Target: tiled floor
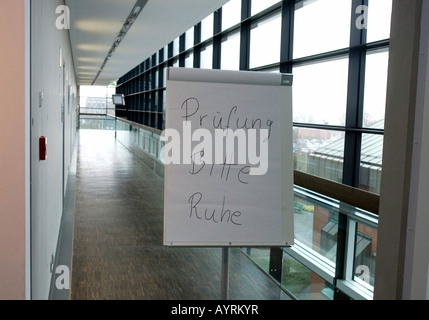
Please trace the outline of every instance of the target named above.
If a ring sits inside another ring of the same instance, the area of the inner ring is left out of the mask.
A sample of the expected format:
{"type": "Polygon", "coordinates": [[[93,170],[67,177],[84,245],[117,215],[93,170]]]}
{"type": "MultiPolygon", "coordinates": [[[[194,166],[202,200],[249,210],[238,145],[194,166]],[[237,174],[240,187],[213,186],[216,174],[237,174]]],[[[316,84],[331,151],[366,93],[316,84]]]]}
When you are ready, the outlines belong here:
{"type": "MultiPolygon", "coordinates": [[[[80,130],[77,161],[71,280],[70,299],[80,299],[154,299],[159,300],[220,299],[221,248],[170,248],[163,246],[163,179],[153,173],[142,160],[116,140],[111,132],[95,130],[80,130]]],[[[279,287],[250,261],[238,248],[230,250],[230,282],[229,299],[264,300],[289,299],[279,287]]]]}

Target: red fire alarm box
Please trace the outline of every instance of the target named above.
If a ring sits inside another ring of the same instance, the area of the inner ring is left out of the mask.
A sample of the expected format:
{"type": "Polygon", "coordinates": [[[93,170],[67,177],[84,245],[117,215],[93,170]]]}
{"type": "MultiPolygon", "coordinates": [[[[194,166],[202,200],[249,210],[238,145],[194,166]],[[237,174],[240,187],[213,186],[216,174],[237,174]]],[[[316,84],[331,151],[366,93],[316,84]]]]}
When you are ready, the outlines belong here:
{"type": "Polygon", "coordinates": [[[39,159],[40,161],[44,161],[47,160],[47,141],[46,137],[42,136],[39,139],[39,159]]]}

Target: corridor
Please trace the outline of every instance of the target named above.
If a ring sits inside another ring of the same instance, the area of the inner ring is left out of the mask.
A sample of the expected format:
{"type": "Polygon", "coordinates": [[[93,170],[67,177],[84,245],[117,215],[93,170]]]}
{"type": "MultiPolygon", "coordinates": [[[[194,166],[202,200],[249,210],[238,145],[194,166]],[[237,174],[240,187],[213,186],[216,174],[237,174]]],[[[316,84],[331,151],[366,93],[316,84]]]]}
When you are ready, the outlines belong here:
{"type": "MultiPolygon", "coordinates": [[[[103,130],[82,130],[78,131],[77,161],[75,198],[70,299],[75,300],[109,299],[116,300],[171,300],[210,300],[221,299],[221,248],[171,248],[163,246],[163,178],[155,174],[140,155],[117,140],[113,131],[103,130]]],[[[287,295],[238,248],[232,248],[230,252],[229,298],[235,300],[270,300],[289,299],[287,295]]]]}

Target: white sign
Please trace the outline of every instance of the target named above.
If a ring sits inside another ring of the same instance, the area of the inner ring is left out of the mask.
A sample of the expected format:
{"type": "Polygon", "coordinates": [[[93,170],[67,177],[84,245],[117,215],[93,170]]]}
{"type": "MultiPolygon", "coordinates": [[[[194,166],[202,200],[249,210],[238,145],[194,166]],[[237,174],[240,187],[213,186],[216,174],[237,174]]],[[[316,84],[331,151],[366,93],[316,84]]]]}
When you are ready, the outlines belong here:
{"type": "Polygon", "coordinates": [[[288,246],[293,244],[293,160],[292,137],[292,76],[283,74],[254,72],[169,68],[167,83],[165,146],[164,151],[165,173],[164,222],[164,244],[171,246],[288,246]]]}

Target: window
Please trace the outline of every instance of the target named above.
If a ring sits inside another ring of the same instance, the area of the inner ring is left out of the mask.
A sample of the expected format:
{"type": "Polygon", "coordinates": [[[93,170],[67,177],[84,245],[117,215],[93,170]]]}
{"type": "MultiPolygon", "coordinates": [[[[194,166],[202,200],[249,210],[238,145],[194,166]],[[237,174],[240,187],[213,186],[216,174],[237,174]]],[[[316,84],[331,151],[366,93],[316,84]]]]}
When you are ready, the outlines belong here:
{"type": "Polygon", "coordinates": [[[333,300],[334,287],[328,282],[303,264],[299,262],[288,254],[284,254],[283,259],[283,274],[281,283],[293,297],[299,300],[333,300]]]}
{"type": "MultiPolygon", "coordinates": [[[[361,156],[360,165],[359,188],[375,193],[379,193],[380,191],[381,178],[382,166],[383,144],[383,135],[379,134],[363,134],[362,137],[361,156]]],[[[379,122],[380,128],[383,124],[383,121],[379,122]]]]}
{"type": "Polygon", "coordinates": [[[240,33],[236,32],[225,37],[222,42],[221,53],[221,69],[230,70],[239,70],[239,66],[240,38],[240,33]]]}
{"type": "Polygon", "coordinates": [[[207,47],[202,48],[200,58],[200,68],[205,69],[211,69],[212,67],[213,46],[213,45],[209,44],[211,45],[205,46],[207,47]]]}
{"type": "Polygon", "coordinates": [[[212,37],[213,35],[213,19],[214,15],[212,14],[211,14],[201,21],[201,40],[202,42],[212,37]]]}
{"type": "Polygon", "coordinates": [[[279,2],[279,0],[252,0],[251,7],[251,14],[252,16],[266,9],[279,2]]]}
{"type": "Polygon", "coordinates": [[[392,0],[378,0],[376,1],[371,1],[368,8],[367,42],[370,42],[387,39],[390,37],[390,28],[391,20],[392,4],[392,0]]]}
{"type": "Polygon", "coordinates": [[[365,82],[364,109],[363,127],[376,127],[380,129],[384,129],[384,124],[383,122],[385,113],[387,85],[388,65],[388,61],[389,55],[387,50],[385,49],[367,53],[366,59],[365,82]]]}
{"type": "Polygon", "coordinates": [[[192,68],[193,66],[193,53],[187,53],[185,59],[185,67],[188,68],[192,68]]]}
{"type": "Polygon", "coordinates": [[[294,169],[326,179],[341,183],[343,174],[344,150],[345,133],[341,131],[336,131],[298,127],[294,127],[293,134],[294,169]]]}
{"type": "Polygon", "coordinates": [[[298,66],[293,68],[294,81],[293,90],[294,122],[299,122],[332,125],[344,125],[345,121],[347,101],[348,73],[348,58],[342,58],[324,62],[312,63],[298,66]]]}
{"type": "Polygon", "coordinates": [[[222,8],[222,30],[225,30],[235,25],[241,21],[241,0],[229,0],[222,8]]]}
{"type": "Polygon", "coordinates": [[[187,50],[193,47],[194,43],[194,28],[190,28],[185,34],[185,50],[187,50]]]}
{"type": "Polygon", "coordinates": [[[356,240],[354,250],[354,271],[353,280],[366,287],[374,287],[374,276],[376,259],[377,237],[377,230],[373,228],[360,223],[356,223],[357,228],[356,233],[356,240]]]}
{"type": "Polygon", "coordinates": [[[175,39],[174,38],[173,45],[173,56],[175,56],[179,54],[179,37],[175,39]]]}
{"type": "Polygon", "coordinates": [[[252,68],[279,62],[280,58],[281,22],[281,14],[276,14],[266,19],[253,23],[251,28],[250,53],[250,68],[252,68]]]}
{"type": "Polygon", "coordinates": [[[348,47],[349,47],[351,15],[351,0],[324,0],[310,1],[306,0],[297,2],[295,14],[294,38],[294,58],[297,58],[348,47]]]}
{"type": "Polygon", "coordinates": [[[304,191],[302,192],[295,192],[294,201],[294,218],[295,240],[299,242],[300,246],[320,256],[320,259],[331,266],[335,266],[337,245],[338,227],[338,210],[337,206],[330,205],[329,202],[318,201],[308,193],[304,191]]]}

